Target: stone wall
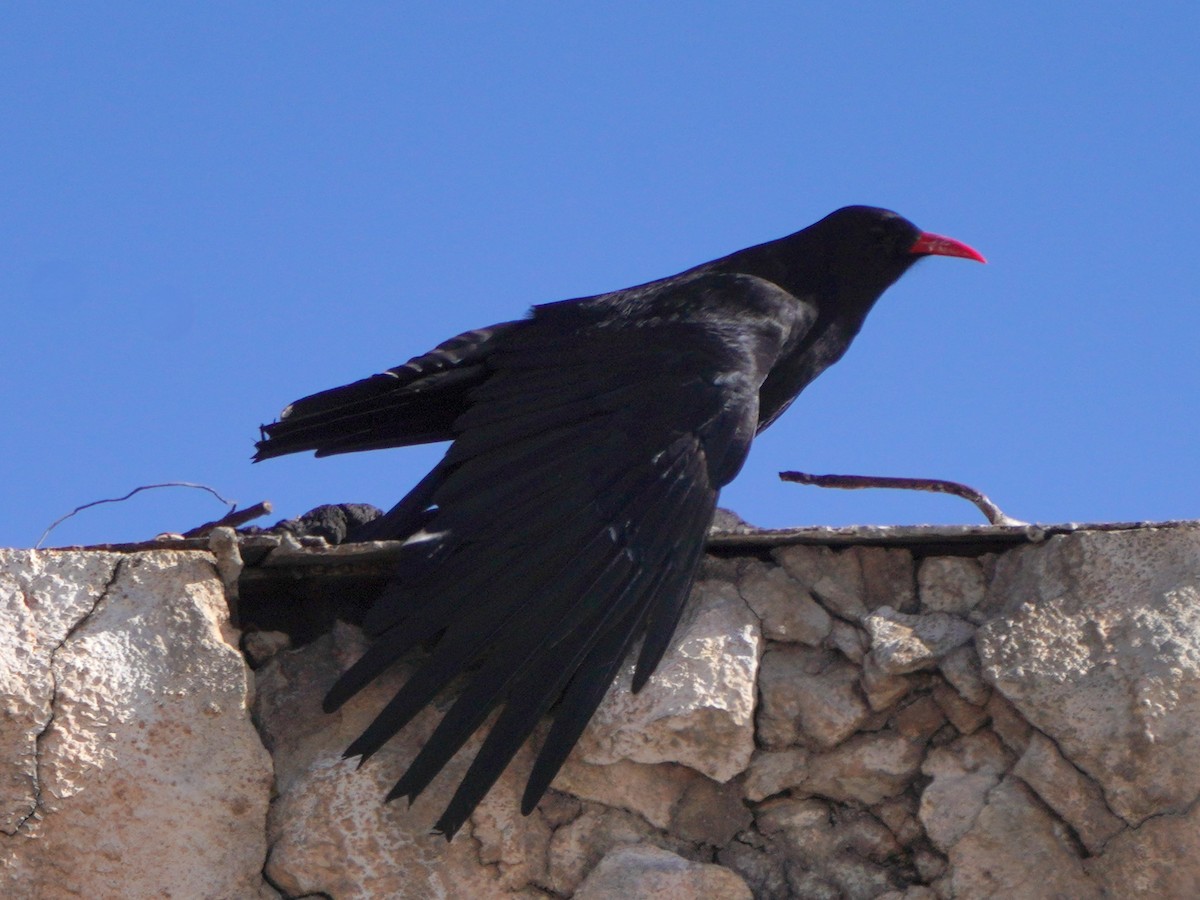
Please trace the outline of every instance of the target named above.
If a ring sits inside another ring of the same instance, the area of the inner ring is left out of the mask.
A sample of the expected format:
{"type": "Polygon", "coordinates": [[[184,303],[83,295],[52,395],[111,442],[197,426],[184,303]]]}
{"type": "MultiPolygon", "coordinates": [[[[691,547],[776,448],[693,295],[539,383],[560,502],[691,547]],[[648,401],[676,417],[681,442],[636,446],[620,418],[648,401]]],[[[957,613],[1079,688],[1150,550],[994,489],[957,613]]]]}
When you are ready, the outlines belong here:
{"type": "MultiPolygon", "coordinates": [[[[330,717],[320,713],[320,696],[363,647],[358,629],[343,623],[300,646],[278,631],[235,632],[228,624],[221,586],[236,594],[239,558],[228,537],[216,557],[204,551],[10,551],[0,554],[0,893],[7,897],[411,897],[746,898],[1200,897],[1200,524],[1169,526],[1037,533],[1004,545],[982,528],[974,540],[879,538],[834,547],[766,534],[721,547],[709,558],[681,631],[650,686],[634,697],[626,670],[542,805],[528,818],[517,814],[526,749],[451,844],[427,833],[476,742],[410,807],[380,802],[440,713],[431,708],[360,770],[340,754],[403,680],[403,666],[330,717]]],[[[267,581],[310,595],[316,567],[345,551],[292,547],[245,552],[242,618],[256,618],[248,587],[267,581]]]]}

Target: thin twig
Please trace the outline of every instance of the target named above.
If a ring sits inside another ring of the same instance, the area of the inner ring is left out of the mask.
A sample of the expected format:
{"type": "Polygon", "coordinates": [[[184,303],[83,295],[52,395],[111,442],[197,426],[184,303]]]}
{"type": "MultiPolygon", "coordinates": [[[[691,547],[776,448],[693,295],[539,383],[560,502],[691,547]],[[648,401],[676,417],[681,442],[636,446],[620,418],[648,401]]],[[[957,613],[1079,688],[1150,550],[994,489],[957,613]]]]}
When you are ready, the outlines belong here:
{"type": "Polygon", "coordinates": [[[35,545],[35,549],[40,548],[48,536],[58,525],[82,511],[91,507],[107,503],[123,502],[141,491],[160,488],[175,487],[184,487],[206,491],[228,506],[234,511],[237,506],[236,501],[232,501],[225,498],[214,489],[202,484],[186,482],[170,482],[164,483],[139,486],[122,497],[101,499],[84,504],[57,519],[47,527],[35,545]]]}
{"type": "Polygon", "coordinates": [[[951,494],[972,502],[984,515],[991,525],[1025,525],[1030,524],[1008,516],[982,492],[961,483],[939,479],[874,476],[839,475],[834,474],[818,475],[787,470],[778,475],[784,481],[816,486],[848,489],[885,488],[919,490],[951,494]]]}
{"type": "Polygon", "coordinates": [[[205,536],[218,527],[231,527],[236,528],[259,517],[270,514],[273,510],[270,501],[263,501],[255,505],[241,510],[234,510],[218,520],[206,523],[183,533],[182,538],[192,538],[205,536]]]}

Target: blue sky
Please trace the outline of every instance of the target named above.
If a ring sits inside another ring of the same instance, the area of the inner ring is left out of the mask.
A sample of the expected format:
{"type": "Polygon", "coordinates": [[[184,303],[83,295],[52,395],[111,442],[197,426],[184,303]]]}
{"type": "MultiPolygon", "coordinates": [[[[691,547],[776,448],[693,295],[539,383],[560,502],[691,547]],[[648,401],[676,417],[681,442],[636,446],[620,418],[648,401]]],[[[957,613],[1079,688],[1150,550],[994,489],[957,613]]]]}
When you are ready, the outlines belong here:
{"type": "MultiPolygon", "coordinates": [[[[257,428],[293,399],[397,364],[458,331],[520,316],[529,305],[636,284],[798,229],[849,202],[885,206],[981,249],[990,265],[927,259],[884,296],[855,345],[761,438],[722,503],[761,525],[978,521],[974,508],[952,498],[895,492],[833,492],[778,483],[779,469],[955,478],[983,489],[1015,517],[1046,522],[1200,517],[1197,460],[1200,310],[1200,7],[1193,3],[720,4],[714,3],[118,4],[9,4],[0,38],[0,304],[6,325],[0,398],[0,545],[30,546],[52,520],[80,504],[159,481],[199,481],[246,505],[269,498],[284,517],[327,501],[393,503],[439,456],[437,447],[249,464],[257,428]]],[[[190,527],[224,512],[208,494],[173,489],[86,511],[58,528],[50,544],[133,540],[190,527]]]]}

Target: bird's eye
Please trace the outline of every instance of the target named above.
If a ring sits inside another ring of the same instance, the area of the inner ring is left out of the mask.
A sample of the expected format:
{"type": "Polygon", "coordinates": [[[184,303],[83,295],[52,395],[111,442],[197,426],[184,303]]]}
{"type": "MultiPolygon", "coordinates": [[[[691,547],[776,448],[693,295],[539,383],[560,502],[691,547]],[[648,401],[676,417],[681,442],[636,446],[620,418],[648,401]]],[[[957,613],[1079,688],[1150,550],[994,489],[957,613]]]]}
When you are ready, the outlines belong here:
{"type": "Polygon", "coordinates": [[[895,243],[895,237],[888,228],[882,224],[872,225],[869,231],[871,245],[876,253],[882,252],[885,256],[889,255],[893,252],[895,243]]]}

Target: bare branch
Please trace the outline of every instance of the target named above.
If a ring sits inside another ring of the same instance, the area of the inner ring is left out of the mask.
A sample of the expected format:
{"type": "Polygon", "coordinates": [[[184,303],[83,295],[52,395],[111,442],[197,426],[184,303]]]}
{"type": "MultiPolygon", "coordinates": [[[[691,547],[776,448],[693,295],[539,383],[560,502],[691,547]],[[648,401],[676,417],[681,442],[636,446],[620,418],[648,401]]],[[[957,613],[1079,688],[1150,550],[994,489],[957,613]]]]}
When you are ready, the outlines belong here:
{"type": "Polygon", "coordinates": [[[885,488],[919,490],[951,494],[972,502],[984,515],[991,525],[1023,525],[1030,524],[1008,516],[982,492],[961,483],[939,479],[874,476],[839,475],[834,474],[818,475],[787,470],[778,474],[782,481],[825,487],[848,489],[885,488]]]}
{"type": "Polygon", "coordinates": [[[233,510],[219,520],[206,523],[183,533],[182,538],[192,538],[205,536],[218,527],[231,527],[236,528],[259,517],[270,514],[273,510],[270,501],[263,501],[255,505],[242,510],[233,510]]]}
{"type": "Polygon", "coordinates": [[[183,487],[206,491],[233,510],[237,507],[236,502],[226,499],[214,489],[202,484],[186,482],[169,482],[163,483],[139,486],[122,497],[97,500],[79,506],[56,520],[47,527],[35,545],[35,549],[40,548],[48,536],[58,525],[82,511],[100,504],[122,502],[142,491],[153,489],[172,487],[183,487]]]}

